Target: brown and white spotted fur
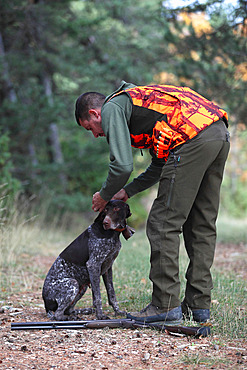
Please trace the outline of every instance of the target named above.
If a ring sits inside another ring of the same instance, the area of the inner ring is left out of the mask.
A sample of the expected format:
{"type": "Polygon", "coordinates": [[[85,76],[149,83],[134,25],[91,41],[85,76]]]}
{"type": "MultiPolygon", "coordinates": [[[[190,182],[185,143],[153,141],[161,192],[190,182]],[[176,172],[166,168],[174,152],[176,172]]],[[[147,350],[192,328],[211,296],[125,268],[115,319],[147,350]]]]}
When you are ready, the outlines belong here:
{"type": "Polygon", "coordinates": [[[74,310],[74,306],[82,297],[90,284],[92,289],[93,302],[93,306],[96,312],[97,319],[104,319],[107,317],[103,314],[100,287],[100,276],[102,275],[107,292],[109,304],[112,306],[116,314],[125,314],[119,308],[114,290],[112,276],[112,266],[121,248],[120,233],[127,239],[133,234],[134,230],[126,225],[126,219],[131,215],[130,210],[128,205],[122,201],[118,200],[113,200],[108,202],[104,210],[98,215],[93,224],[80,235],[66,248],[61,253],[57,258],[48,273],[44,282],[42,294],[47,314],[51,319],[60,321],[76,319],[76,313],[90,313],[89,309],[81,310],[74,310]]]}

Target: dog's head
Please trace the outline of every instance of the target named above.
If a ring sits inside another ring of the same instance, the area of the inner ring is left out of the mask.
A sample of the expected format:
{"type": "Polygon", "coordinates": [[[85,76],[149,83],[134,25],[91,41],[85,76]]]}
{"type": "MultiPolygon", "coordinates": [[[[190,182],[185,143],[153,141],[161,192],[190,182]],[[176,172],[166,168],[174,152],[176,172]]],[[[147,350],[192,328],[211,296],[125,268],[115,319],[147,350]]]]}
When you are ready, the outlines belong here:
{"type": "Polygon", "coordinates": [[[127,239],[133,235],[134,231],[133,229],[128,226],[127,227],[126,219],[131,216],[131,214],[129,206],[124,202],[120,200],[112,200],[107,203],[107,204],[103,211],[99,214],[95,221],[99,221],[102,222],[103,227],[105,230],[112,229],[110,230],[115,230],[123,233],[123,236],[127,239]]]}

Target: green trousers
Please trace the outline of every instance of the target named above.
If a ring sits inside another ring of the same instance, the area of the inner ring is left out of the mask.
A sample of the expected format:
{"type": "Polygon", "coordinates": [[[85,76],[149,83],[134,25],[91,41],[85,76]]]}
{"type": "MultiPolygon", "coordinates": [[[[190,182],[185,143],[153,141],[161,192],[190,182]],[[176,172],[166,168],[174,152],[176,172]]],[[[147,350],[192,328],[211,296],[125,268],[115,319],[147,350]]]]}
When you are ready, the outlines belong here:
{"type": "Polygon", "coordinates": [[[155,200],[151,209],[147,223],[147,234],[151,247],[151,263],[150,278],[153,284],[152,303],[158,307],[171,309],[180,305],[179,256],[180,235],[182,231],[187,253],[190,261],[186,274],[187,281],[185,295],[185,302],[193,309],[200,308],[209,309],[211,301],[211,292],[213,285],[210,270],[214,258],[216,239],[216,220],[219,206],[220,188],[225,164],[228,154],[230,145],[229,140],[229,134],[223,122],[218,121],[207,128],[194,138],[169,154],[167,162],[162,171],[157,198],[155,200]]]}

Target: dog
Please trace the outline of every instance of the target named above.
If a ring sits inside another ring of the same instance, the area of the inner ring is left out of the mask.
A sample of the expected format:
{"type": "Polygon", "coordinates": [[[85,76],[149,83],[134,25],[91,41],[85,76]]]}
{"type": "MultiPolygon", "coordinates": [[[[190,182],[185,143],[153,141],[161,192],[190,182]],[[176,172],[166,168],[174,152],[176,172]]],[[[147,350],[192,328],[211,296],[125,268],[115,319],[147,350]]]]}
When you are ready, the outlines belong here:
{"type": "Polygon", "coordinates": [[[42,292],[45,307],[47,314],[50,319],[59,321],[70,320],[76,320],[78,313],[90,314],[95,310],[97,319],[105,319],[108,317],[103,314],[100,287],[100,276],[102,275],[106,289],[109,303],[117,315],[126,314],[120,310],[117,301],[114,289],[112,275],[112,266],[121,248],[120,233],[127,239],[133,235],[134,230],[126,225],[126,219],[131,216],[130,208],[126,203],[120,200],[111,200],[90,226],[81,234],[66,248],[59,255],[51,267],[45,279],[42,292]],[[75,305],[85,293],[90,285],[92,290],[93,305],[94,309],[74,310],[75,305]]]}

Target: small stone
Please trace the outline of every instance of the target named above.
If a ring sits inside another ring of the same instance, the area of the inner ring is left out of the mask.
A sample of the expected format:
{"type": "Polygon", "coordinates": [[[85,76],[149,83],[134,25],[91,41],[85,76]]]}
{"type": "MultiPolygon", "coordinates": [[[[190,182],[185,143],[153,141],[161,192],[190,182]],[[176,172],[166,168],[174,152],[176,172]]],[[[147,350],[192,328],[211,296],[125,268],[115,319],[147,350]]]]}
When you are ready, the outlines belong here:
{"type": "Polygon", "coordinates": [[[147,351],[144,355],[142,360],[145,362],[149,360],[150,359],[150,355],[147,351]]]}

